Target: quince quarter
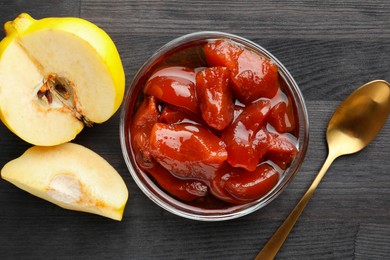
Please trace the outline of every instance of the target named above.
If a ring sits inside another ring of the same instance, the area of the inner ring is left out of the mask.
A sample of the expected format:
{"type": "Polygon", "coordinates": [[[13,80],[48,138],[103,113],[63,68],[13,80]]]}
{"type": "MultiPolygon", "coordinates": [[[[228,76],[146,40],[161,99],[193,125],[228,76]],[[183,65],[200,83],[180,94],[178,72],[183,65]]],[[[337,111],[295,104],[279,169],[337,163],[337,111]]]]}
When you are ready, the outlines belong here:
{"type": "Polygon", "coordinates": [[[59,145],[50,147],[36,146],[29,148],[22,156],[7,163],[1,171],[1,177],[18,187],[36,196],[51,202],[59,206],[67,209],[92,213],[100,215],[117,220],[121,220],[128,197],[128,190],[123,180],[119,174],[107,161],[91,150],[78,144],[69,143],[59,145]]]}

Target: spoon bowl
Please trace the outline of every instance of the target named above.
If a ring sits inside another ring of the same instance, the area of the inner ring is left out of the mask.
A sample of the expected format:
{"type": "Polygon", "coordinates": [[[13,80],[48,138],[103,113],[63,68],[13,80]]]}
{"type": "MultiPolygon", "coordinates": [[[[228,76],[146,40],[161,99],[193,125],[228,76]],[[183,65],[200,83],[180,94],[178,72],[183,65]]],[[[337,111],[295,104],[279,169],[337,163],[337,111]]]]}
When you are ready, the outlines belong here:
{"type": "Polygon", "coordinates": [[[333,115],[328,125],[327,132],[327,138],[329,153],[337,156],[354,153],[359,151],[365,147],[374,139],[385,123],[390,112],[390,88],[388,82],[381,80],[375,80],[364,85],[352,93],[338,108],[333,115]]]}
{"type": "Polygon", "coordinates": [[[355,90],[337,109],[330,120],[327,129],[328,156],[319,172],[311,185],[291,213],[273,235],[256,257],[255,260],[266,259],[273,259],[276,255],[309,201],[318,185],[333,161],[339,156],[358,152],[372,142],[384,125],[390,113],[390,84],[382,80],[377,80],[368,83],[355,90]]]}

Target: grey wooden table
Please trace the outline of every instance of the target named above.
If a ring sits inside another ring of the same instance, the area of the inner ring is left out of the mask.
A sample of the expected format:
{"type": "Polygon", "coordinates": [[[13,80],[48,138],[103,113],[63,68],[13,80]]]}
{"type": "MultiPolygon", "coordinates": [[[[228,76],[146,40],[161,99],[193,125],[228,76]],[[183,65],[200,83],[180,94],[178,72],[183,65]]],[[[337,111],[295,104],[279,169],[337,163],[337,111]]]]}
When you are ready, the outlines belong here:
{"type": "MultiPolygon", "coordinates": [[[[123,61],[128,84],[140,65],[159,47],[176,37],[187,33],[204,30],[218,30],[243,36],[261,45],[270,51],[288,68],[300,87],[305,98],[311,123],[309,148],[303,166],[289,187],[275,200],[263,209],[239,219],[215,223],[197,222],[180,218],[161,209],[147,198],[136,185],[128,172],[122,156],[119,141],[119,112],[106,123],[83,131],[75,140],[97,152],[109,161],[122,175],[130,193],[123,221],[117,222],[94,215],[64,210],[22,191],[0,179],[0,259],[7,259],[189,259],[252,259],[296,204],[321,166],[327,153],[325,131],[328,120],[339,103],[355,89],[366,82],[376,79],[390,80],[390,2],[386,0],[370,1],[236,1],[160,1],[88,0],[56,1],[0,0],[0,24],[13,19],[21,12],[27,12],[36,18],[51,16],[75,16],[90,20],[108,32],[116,43],[123,61]]],[[[390,121],[388,121],[376,140],[360,153],[338,159],[332,166],[276,258],[285,259],[390,259],[390,121]]],[[[4,125],[0,125],[0,167],[10,160],[16,158],[30,146],[8,131],[4,125]]]]}

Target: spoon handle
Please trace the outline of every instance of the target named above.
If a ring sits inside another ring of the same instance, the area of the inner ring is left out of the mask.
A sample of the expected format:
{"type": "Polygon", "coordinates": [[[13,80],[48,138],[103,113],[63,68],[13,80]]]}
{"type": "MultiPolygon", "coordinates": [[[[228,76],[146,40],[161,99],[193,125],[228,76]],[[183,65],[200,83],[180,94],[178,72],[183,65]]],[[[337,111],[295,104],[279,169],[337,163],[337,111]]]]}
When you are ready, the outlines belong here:
{"type": "Polygon", "coordinates": [[[334,156],[329,153],[328,156],[319,172],[311,185],[298,203],[289,215],[282,224],[273,235],[256,257],[255,260],[272,259],[275,257],[285,240],[294,226],[299,217],[303,211],[321,180],[332,163],[337,156],[334,156]]]}

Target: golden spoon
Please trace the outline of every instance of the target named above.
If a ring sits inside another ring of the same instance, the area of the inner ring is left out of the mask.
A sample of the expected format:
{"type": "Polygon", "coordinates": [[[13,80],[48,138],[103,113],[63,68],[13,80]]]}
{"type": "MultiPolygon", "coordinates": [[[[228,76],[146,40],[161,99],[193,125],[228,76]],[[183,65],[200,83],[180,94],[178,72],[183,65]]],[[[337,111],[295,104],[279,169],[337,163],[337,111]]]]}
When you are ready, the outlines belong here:
{"type": "Polygon", "coordinates": [[[276,255],[312,196],[315,190],[331,164],[338,156],[355,153],[361,150],[369,144],[374,139],[385,123],[390,113],[390,84],[382,80],[375,80],[364,85],[352,93],[338,108],[333,115],[328,125],[326,136],[328,144],[328,155],[324,164],[311,185],[304,195],[290,214],[283,223],[273,235],[256,257],[255,260],[264,259],[273,259],[276,255]]]}

